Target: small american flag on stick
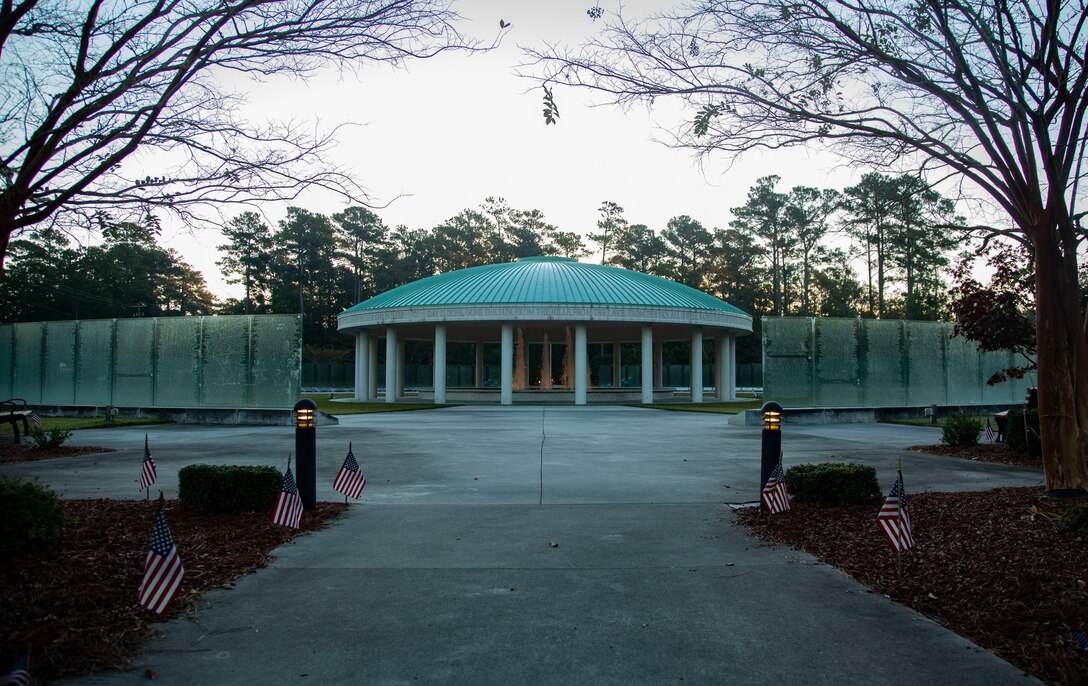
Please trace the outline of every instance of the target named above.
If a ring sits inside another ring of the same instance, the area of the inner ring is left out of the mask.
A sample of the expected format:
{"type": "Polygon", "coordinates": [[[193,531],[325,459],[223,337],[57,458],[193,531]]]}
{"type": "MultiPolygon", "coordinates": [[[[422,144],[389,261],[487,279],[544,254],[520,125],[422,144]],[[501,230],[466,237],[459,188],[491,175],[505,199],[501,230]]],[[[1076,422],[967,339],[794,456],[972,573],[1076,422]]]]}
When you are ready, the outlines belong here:
{"type": "Polygon", "coordinates": [[[139,485],[140,489],[147,489],[156,482],[157,474],[156,466],[149,449],[148,438],[145,433],[145,447],[141,473],[139,481],[139,485]]]}
{"type": "Polygon", "coordinates": [[[354,499],[358,499],[367,482],[352,451],[351,443],[349,441],[349,450],[344,462],[335,479],[333,486],[336,491],[354,499]]]}
{"type": "Polygon", "coordinates": [[[988,417],[987,416],[986,423],[984,433],[985,438],[987,442],[994,442],[995,436],[994,430],[992,426],[988,417]]]}
{"type": "Polygon", "coordinates": [[[891,546],[897,552],[902,552],[914,547],[914,543],[901,472],[883,504],[877,520],[881,530],[891,546]]]}
{"type": "Polygon", "coordinates": [[[37,428],[41,428],[42,424],[42,420],[40,416],[36,412],[32,412],[31,420],[37,428]]]}
{"type": "Polygon", "coordinates": [[[29,659],[27,655],[19,655],[9,667],[8,671],[0,678],[0,686],[27,686],[29,683],[29,672],[28,661],[29,659]]]}
{"type": "Polygon", "coordinates": [[[781,461],[772,472],[761,494],[761,500],[768,511],[772,514],[779,513],[790,509],[791,507],[782,470],[781,461]]]}
{"type": "Polygon", "coordinates": [[[155,516],[151,540],[145,563],[145,570],[139,586],[139,601],[142,606],[159,614],[164,612],[180,587],[185,575],[185,571],[179,557],[168,528],[163,511],[163,497],[160,493],[160,504],[155,516]]]}
{"type": "Polygon", "coordinates": [[[298,529],[303,508],[295,479],[290,467],[290,460],[284,477],[274,511],[273,524],[298,529]]]}

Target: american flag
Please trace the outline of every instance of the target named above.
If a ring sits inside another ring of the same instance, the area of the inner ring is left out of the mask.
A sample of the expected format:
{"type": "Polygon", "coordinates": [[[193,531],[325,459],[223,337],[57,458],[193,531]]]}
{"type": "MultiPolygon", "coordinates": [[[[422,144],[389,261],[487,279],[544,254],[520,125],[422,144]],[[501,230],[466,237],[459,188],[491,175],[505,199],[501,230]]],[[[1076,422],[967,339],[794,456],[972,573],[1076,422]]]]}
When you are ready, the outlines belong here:
{"type": "Polygon", "coordinates": [[[147,434],[145,434],[145,446],[144,455],[141,473],[139,481],[139,488],[143,490],[147,489],[156,482],[157,474],[156,466],[149,449],[147,434]]]}
{"type": "Polygon", "coordinates": [[[877,520],[882,532],[892,547],[898,552],[906,551],[914,546],[914,542],[904,489],[901,477],[896,480],[878,515],[877,520]]]}
{"type": "Polygon", "coordinates": [[[790,509],[790,501],[788,496],[783,473],[781,467],[781,462],[775,468],[769,478],[761,494],[761,501],[769,512],[773,514],[782,512],[790,509]]]}
{"type": "Polygon", "coordinates": [[[153,531],[145,564],[145,571],[139,587],[139,601],[142,606],[159,614],[165,611],[181,585],[185,572],[170,534],[161,505],[155,516],[153,531]]]}
{"type": "Polygon", "coordinates": [[[995,437],[995,433],[989,419],[987,417],[984,435],[987,442],[993,442],[995,437]]]}
{"type": "Polygon", "coordinates": [[[1072,635],[1078,644],[1084,651],[1088,651],[1088,638],[1081,632],[1074,628],[1070,629],[1072,635]]]}
{"type": "Polygon", "coordinates": [[[28,659],[27,655],[20,655],[15,660],[10,667],[8,672],[0,678],[0,686],[26,686],[29,682],[28,659]]]}
{"type": "Polygon", "coordinates": [[[345,460],[334,481],[334,490],[355,499],[359,498],[362,490],[366,484],[366,479],[353,453],[349,442],[349,450],[345,460]]]}
{"type": "Polygon", "coordinates": [[[288,465],[276,504],[272,523],[298,529],[303,507],[292,471],[288,465]]]}
{"type": "Polygon", "coordinates": [[[41,417],[36,414],[36,412],[32,412],[31,419],[35,426],[39,428],[42,426],[42,422],[41,417]]]}

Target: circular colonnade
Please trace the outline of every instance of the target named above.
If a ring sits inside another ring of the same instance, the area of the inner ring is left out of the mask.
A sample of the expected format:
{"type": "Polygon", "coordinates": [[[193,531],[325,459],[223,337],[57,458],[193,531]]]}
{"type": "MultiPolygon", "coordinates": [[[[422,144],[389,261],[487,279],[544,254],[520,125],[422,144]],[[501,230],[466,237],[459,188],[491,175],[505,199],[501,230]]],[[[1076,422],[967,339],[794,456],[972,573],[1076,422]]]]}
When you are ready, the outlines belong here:
{"type": "Polygon", "coordinates": [[[559,257],[531,257],[512,262],[475,267],[433,276],[392,289],[342,312],[338,319],[338,331],[355,335],[355,401],[378,401],[378,350],[385,339],[384,401],[395,402],[404,397],[405,340],[433,343],[433,386],[419,389],[421,397],[437,403],[495,401],[507,405],[517,402],[650,402],[674,392],[662,387],[662,343],[674,341],[691,341],[691,402],[703,402],[704,386],[713,386],[716,399],[729,400],[735,397],[735,337],[752,331],[752,317],[722,300],[670,280],[638,272],[559,257]],[[447,387],[447,349],[453,342],[475,346],[473,384],[447,387]],[[611,386],[591,386],[586,347],[593,344],[613,345],[611,386]],[[620,346],[633,343],[638,347],[639,386],[620,387],[620,346]],[[500,344],[499,388],[484,387],[484,345],[500,344]],[[702,379],[704,341],[714,341],[714,380],[702,379]],[[540,345],[539,377],[527,373],[527,348],[540,345]]]}

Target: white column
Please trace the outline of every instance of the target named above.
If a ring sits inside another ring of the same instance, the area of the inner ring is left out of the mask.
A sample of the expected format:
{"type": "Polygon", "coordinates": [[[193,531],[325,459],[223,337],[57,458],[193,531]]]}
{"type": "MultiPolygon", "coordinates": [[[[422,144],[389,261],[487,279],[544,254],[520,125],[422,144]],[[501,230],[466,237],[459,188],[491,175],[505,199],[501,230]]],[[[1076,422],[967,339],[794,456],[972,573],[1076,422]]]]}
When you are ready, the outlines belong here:
{"type": "Polygon", "coordinates": [[[654,346],[653,364],[654,366],[654,387],[663,387],[663,380],[664,376],[663,371],[663,342],[656,342],[654,346]]]}
{"type": "Polygon", "coordinates": [[[701,328],[695,327],[692,332],[691,343],[690,377],[691,393],[691,399],[693,403],[699,403],[703,402],[703,384],[702,373],[703,353],[702,346],[703,340],[701,328]]]}
{"type": "Polygon", "coordinates": [[[641,374],[641,402],[645,404],[653,403],[654,371],[654,350],[652,328],[649,324],[643,324],[641,334],[641,354],[640,358],[641,374]]]}
{"type": "Polygon", "coordinates": [[[355,363],[354,394],[353,400],[360,402],[366,401],[370,383],[369,376],[370,371],[369,366],[370,334],[365,331],[358,331],[356,334],[354,359],[355,363]]]}
{"type": "Polygon", "coordinates": [[[720,329],[715,340],[715,356],[716,396],[719,401],[726,401],[731,399],[728,393],[728,338],[724,331],[720,329]]]}
{"type": "Polygon", "coordinates": [[[501,378],[500,401],[502,405],[512,405],[513,354],[513,325],[509,323],[503,323],[501,329],[501,378]]]}
{"type": "Polygon", "coordinates": [[[368,387],[366,391],[367,400],[377,400],[377,387],[378,383],[377,372],[378,340],[376,336],[373,336],[370,342],[367,362],[368,366],[368,387]]]}
{"type": "Polygon", "coordinates": [[[727,346],[726,362],[727,380],[727,399],[732,400],[736,400],[736,335],[731,333],[726,336],[727,346]]]}
{"type": "Polygon", "coordinates": [[[619,388],[621,384],[621,344],[617,342],[614,342],[612,348],[612,354],[613,366],[612,373],[613,381],[612,388],[619,388]]]}
{"type": "Polygon", "coordinates": [[[439,404],[445,404],[446,398],[446,324],[435,324],[435,332],[433,358],[433,373],[434,403],[439,404]]]}
{"type": "Polygon", "coordinates": [[[399,349],[397,337],[397,333],[394,327],[388,326],[386,330],[386,350],[385,373],[385,402],[390,403],[396,402],[397,394],[398,367],[401,366],[397,357],[399,349]]]}
{"type": "Polygon", "coordinates": [[[587,401],[587,332],[585,323],[579,323],[575,324],[574,347],[575,405],[585,405],[587,401]]]}
{"type": "Polygon", "coordinates": [[[475,344],[475,360],[474,375],[475,379],[474,383],[476,388],[483,388],[484,368],[484,343],[478,340],[475,344]]]}
{"type": "Polygon", "coordinates": [[[396,385],[396,398],[403,397],[405,384],[405,340],[398,338],[397,342],[396,359],[397,368],[396,385]]]}

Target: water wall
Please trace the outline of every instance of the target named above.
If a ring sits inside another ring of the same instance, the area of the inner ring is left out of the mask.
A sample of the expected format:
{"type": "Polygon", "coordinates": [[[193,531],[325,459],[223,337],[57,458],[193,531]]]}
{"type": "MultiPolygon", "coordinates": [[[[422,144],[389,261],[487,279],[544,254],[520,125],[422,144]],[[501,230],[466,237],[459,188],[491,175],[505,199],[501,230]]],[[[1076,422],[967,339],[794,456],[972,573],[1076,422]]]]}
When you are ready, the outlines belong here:
{"type": "Polygon", "coordinates": [[[34,405],[196,408],[291,408],[299,398],[302,337],[301,317],[294,315],[241,315],[40,322],[0,325],[0,399],[19,397],[34,405]]]}
{"type": "Polygon", "coordinates": [[[988,387],[985,381],[996,371],[1025,362],[1010,351],[980,353],[975,344],[961,337],[952,338],[952,323],[893,320],[847,319],[799,317],[766,317],[762,319],[764,399],[777,401],[786,407],[869,407],[1023,403],[1026,387],[1035,385],[1034,375],[988,387]]]}

